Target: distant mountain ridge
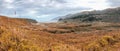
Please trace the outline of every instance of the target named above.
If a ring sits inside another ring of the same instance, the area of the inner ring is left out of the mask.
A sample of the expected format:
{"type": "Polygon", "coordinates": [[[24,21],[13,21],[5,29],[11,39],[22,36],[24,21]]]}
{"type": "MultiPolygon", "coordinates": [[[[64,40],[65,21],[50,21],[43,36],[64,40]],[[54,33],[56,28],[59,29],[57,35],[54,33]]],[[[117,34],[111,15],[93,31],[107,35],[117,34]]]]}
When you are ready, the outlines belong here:
{"type": "Polygon", "coordinates": [[[116,8],[111,8],[103,10],[98,10],[90,11],[86,11],[74,14],[67,15],[60,18],[59,17],[59,21],[67,21],[70,22],[68,21],[77,22],[75,21],[80,22],[91,22],[95,21],[108,22],[116,22],[116,23],[120,22],[120,7],[116,8]]]}

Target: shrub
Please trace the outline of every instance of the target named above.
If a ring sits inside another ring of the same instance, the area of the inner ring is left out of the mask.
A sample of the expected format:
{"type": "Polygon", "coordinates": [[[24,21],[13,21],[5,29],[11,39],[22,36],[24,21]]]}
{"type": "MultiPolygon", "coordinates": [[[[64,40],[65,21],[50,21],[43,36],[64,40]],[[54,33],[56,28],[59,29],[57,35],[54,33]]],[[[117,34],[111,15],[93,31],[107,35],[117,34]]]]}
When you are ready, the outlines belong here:
{"type": "Polygon", "coordinates": [[[108,51],[110,47],[108,46],[114,45],[117,41],[116,37],[115,39],[114,36],[105,36],[100,39],[92,43],[88,44],[85,48],[86,51],[98,51],[107,50],[108,51]]]}
{"type": "Polygon", "coordinates": [[[41,51],[42,49],[37,46],[38,45],[33,44],[29,41],[25,39],[21,38],[18,36],[14,34],[12,34],[9,32],[5,32],[4,34],[3,32],[0,38],[0,51],[41,51]]]}

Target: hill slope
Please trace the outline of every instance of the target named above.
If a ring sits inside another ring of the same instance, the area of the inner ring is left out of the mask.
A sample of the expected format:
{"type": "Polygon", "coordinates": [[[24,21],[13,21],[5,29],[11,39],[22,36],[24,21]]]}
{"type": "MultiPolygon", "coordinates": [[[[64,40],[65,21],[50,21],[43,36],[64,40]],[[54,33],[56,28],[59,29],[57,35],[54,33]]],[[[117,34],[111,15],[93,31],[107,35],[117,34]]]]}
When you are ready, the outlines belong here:
{"type": "Polygon", "coordinates": [[[120,24],[118,23],[106,23],[102,22],[90,23],[63,23],[59,22],[55,23],[47,23],[33,24],[25,19],[13,18],[9,18],[4,16],[0,16],[0,51],[111,51],[109,50],[114,51],[120,50],[120,24]]]}
{"type": "Polygon", "coordinates": [[[37,23],[37,21],[30,19],[18,18],[12,18],[4,16],[0,16],[0,24],[9,25],[13,25],[11,26],[18,25],[28,25],[32,23],[37,23]]]}
{"type": "Polygon", "coordinates": [[[91,22],[95,21],[108,22],[114,22],[119,23],[120,21],[120,14],[119,10],[120,12],[120,7],[116,8],[111,8],[103,10],[98,10],[90,11],[86,11],[79,13],[68,15],[64,16],[58,20],[61,21],[67,21],[70,22],[68,21],[81,22],[91,22]]]}

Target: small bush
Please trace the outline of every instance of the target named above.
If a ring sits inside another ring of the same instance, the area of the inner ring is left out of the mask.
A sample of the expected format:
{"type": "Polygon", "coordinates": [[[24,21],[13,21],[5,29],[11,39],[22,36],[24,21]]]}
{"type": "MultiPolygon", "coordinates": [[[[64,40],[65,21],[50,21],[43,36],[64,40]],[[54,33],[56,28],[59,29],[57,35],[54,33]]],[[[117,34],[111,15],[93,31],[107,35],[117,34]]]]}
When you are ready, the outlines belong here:
{"type": "Polygon", "coordinates": [[[100,39],[92,43],[88,44],[85,48],[86,51],[98,51],[107,50],[108,51],[109,50],[109,46],[113,45],[118,41],[115,37],[114,39],[114,36],[105,36],[100,39]]]}
{"type": "Polygon", "coordinates": [[[115,43],[117,41],[111,36],[105,36],[97,42],[103,47],[107,45],[111,45],[115,43]]]}
{"type": "Polygon", "coordinates": [[[21,38],[18,36],[14,34],[11,34],[10,32],[6,32],[2,34],[0,38],[0,51],[41,51],[41,50],[37,45],[33,44],[29,41],[25,39],[21,38]]]}

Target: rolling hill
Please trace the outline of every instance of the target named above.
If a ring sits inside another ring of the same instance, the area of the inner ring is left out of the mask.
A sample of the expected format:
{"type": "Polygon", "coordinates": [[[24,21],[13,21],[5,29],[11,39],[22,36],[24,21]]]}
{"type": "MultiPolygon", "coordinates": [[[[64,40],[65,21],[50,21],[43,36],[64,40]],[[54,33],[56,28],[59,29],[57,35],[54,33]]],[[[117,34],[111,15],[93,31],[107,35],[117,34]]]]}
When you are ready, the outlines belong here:
{"type": "Polygon", "coordinates": [[[92,22],[96,21],[107,22],[113,22],[120,23],[120,14],[119,10],[120,12],[120,7],[116,8],[111,8],[103,10],[98,10],[90,11],[86,11],[79,13],[67,15],[60,18],[59,17],[59,21],[67,21],[70,22],[68,21],[79,22],[92,22]]]}

